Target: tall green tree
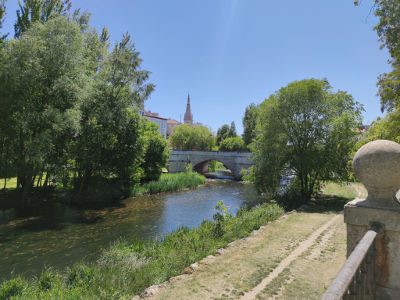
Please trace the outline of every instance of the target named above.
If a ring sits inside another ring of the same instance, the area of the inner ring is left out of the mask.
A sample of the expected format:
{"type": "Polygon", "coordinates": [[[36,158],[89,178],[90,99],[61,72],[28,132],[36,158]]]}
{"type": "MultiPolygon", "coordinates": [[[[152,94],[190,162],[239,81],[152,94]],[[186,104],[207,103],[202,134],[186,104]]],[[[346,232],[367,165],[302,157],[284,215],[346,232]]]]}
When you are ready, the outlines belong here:
{"type": "Polygon", "coordinates": [[[229,137],[230,129],[229,125],[227,124],[225,124],[219,128],[217,132],[216,141],[217,145],[220,145],[221,142],[228,137],[229,137]]]}
{"type": "Polygon", "coordinates": [[[349,164],[352,149],[356,141],[356,134],[355,130],[361,123],[361,115],[362,107],[346,92],[333,92],[329,84],[326,80],[309,79],[291,83],[266,99],[262,104],[257,129],[260,133],[253,147],[255,154],[255,184],[260,191],[274,193],[278,190],[281,178],[288,169],[295,173],[299,203],[310,199],[319,188],[322,180],[338,180],[346,178],[348,174],[349,164]]]}
{"type": "Polygon", "coordinates": [[[230,126],[229,135],[228,137],[237,137],[237,135],[236,126],[234,121],[232,121],[230,126]]]}
{"type": "Polygon", "coordinates": [[[85,59],[84,55],[86,48],[78,25],[61,16],[51,20],[44,24],[36,23],[19,39],[8,42],[4,49],[2,57],[2,67],[0,71],[0,96],[2,100],[1,113],[4,117],[2,129],[9,139],[13,152],[11,156],[17,171],[17,187],[25,195],[32,189],[35,179],[39,173],[47,172],[47,176],[54,175],[60,171],[59,169],[66,165],[68,144],[72,137],[76,135],[80,116],[79,109],[80,100],[85,93],[84,86],[86,81],[85,74],[85,59]]]}
{"type": "Polygon", "coordinates": [[[93,177],[115,178],[125,185],[131,182],[138,182],[143,174],[140,170],[140,166],[145,149],[141,128],[141,122],[137,111],[142,108],[145,100],[153,90],[155,86],[146,83],[150,72],[140,69],[141,59],[132,42],[129,35],[125,35],[121,41],[114,48],[112,52],[103,59],[95,76],[91,92],[81,106],[82,116],[80,124],[81,131],[77,138],[76,159],[77,176],[76,185],[81,192],[91,185],[93,177]]]}
{"type": "Polygon", "coordinates": [[[69,14],[72,5],[71,0],[24,0],[21,4],[20,0],[19,1],[19,8],[17,11],[17,18],[16,22],[14,26],[15,32],[15,36],[19,37],[26,31],[30,28],[33,23],[37,22],[41,22],[43,23],[54,17],[61,16],[61,15],[66,16],[69,14]]]}
{"type": "Polygon", "coordinates": [[[192,126],[185,124],[183,124],[176,127],[171,135],[169,139],[171,147],[178,150],[211,150],[214,143],[214,138],[211,132],[207,127],[203,126],[192,126]]]}
{"type": "Polygon", "coordinates": [[[217,132],[216,141],[217,145],[220,145],[224,139],[229,138],[236,137],[237,135],[235,122],[232,121],[230,126],[227,124],[225,124],[219,128],[217,132]]]}
{"type": "Polygon", "coordinates": [[[243,133],[242,137],[245,144],[245,145],[249,145],[256,137],[256,129],[257,119],[259,112],[259,107],[253,103],[252,103],[246,107],[245,113],[242,121],[243,123],[243,133]]]}

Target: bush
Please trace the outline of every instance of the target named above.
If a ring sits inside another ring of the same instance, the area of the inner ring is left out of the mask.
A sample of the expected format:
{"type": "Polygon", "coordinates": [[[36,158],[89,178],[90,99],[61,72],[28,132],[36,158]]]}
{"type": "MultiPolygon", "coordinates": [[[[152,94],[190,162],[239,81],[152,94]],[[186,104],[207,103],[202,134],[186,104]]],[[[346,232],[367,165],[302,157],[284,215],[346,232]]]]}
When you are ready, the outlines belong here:
{"type": "Polygon", "coordinates": [[[159,180],[150,182],[133,188],[132,195],[135,196],[146,194],[154,194],[163,192],[167,192],[180,191],[188,188],[192,189],[197,187],[205,182],[205,177],[197,173],[191,171],[187,172],[172,174],[162,174],[159,180]]]}
{"type": "Polygon", "coordinates": [[[10,297],[21,295],[27,284],[22,278],[18,277],[15,278],[7,281],[4,281],[0,286],[0,300],[4,300],[12,298],[10,297]]]}

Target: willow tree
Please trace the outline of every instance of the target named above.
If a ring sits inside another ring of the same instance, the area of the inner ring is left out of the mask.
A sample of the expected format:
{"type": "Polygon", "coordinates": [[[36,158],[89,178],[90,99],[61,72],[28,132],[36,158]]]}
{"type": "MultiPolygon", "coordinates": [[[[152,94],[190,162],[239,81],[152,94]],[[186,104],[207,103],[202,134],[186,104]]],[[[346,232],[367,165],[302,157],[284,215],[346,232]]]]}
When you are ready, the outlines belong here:
{"type": "Polygon", "coordinates": [[[294,185],[298,194],[299,203],[308,201],[319,188],[322,180],[338,180],[346,178],[348,173],[350,155],[355,142],[355,129],[360,125],[362,107],[346,92],[333,92],[329,84],[326,80],[309,79],[291,83],[266,99],[261,105],[257,130],[260,134],[257,138],[253,148],[255,152],[255,184],[260,191],[275,193],[278,189],[282,178],[289,170],[297,176],[294,185]]]}
{"type": "Polygon", "coordinates": [[[15,32],[15,37],[19,37],[26,31],[30,28],[33,23],[38,22],[44,23],[54,17],[61,16],[67,16],[69,13],[72,5],[71,0],[23,0],[22,4],[19,0],[19,8],[17,11],[17,18],[16,22],[14,26],[15,32]]]}
{"type": "Polygon", "coordinates": [[[17,181],[17,187],[26,195],[34,185],[34,181],[40,173],[47,172],[48,176],[56,173],[67,164],[68,156],[66,152],[69,147],[68,143],[78,130],[80,114],[79,109],[79,103],[85,93],[86,74],[85,70],[86,62],[85,56],[86,48],[79,26],[63,17],[57,17],[45,23],[36,23],[19,39],[15,39],[7,42],[2,52],[0,76],[0,96],[2,100],[1,110],[2,122],[1,130],[5,133],[13,150],[9,155],[16,169],[17,181]]]}

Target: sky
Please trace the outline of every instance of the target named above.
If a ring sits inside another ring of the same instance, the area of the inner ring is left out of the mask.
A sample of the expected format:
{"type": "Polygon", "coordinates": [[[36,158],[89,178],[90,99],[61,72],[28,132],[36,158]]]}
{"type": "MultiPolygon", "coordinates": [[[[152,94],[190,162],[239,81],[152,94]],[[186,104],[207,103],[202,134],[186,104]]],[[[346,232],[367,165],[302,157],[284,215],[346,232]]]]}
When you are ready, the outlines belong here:
{"type": "MultiPolygon", "coordinates": [[[[387,50],[380,50],[380,43],[373,28],[377,20],[370,11],[374,0],[364,0],[359,7],[355,7],[352,0],[285,0],[100,0],[73,0],[73,7],[92,13],[91,24],[100,31],[105,25],[109,28],[112,41],[119,41],[124,33],[129,32],[143,60],[142,68],[151,72],[150,82],[156,84],[156,89],[144,107],[167,118],[182,119],[186,108],[186,100],[189,92],[195,122],[200,122],[212,128],[214,132],[222,125],[235,121],[238,132],[242,132],[242,120],[246,106],[253,102],[257,104],[290,82],[310,78],[327,78],[334,89],[347,91],[365,107],[364,123],[368,124],[381,115],[376,83],[379,75],[390,70],[387,50]]],[[[7,13],[4,29],[12,34],[18,0],[7,0],[7,13]]]]}

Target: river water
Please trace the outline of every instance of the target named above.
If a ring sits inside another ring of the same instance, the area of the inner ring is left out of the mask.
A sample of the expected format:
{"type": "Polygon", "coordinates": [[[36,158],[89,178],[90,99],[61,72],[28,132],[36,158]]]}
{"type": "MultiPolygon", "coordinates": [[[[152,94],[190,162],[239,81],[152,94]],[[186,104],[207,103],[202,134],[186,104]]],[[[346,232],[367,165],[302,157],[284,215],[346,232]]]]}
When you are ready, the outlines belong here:
{"type": "Polygon", "coordinates": [[[69,266],[78,261],[89,261],[95,259],[103,248],[107,248],[118,239],[133,240],[137,239],[142,240],[161,238],[166,234],[180,227],[185,226],[190,228],[198,226],[204,219],[211,219],[215,211],[214,207],[218,201],[223,200],[230,213],[235,214],[242,205],[254,205],[260,201],[252,186],[247,185],[239,182],[219,180],[210,181],[196,190],[132,198],[122,201],[120,206],[111,208],[92,210],[82,210],[60,204],[52,204],[28,215],[14,209],[0,212],[0,280],[9,277],[11,273],[30,276],[39,274],[47,265],[57,269],[69,266]]]}

